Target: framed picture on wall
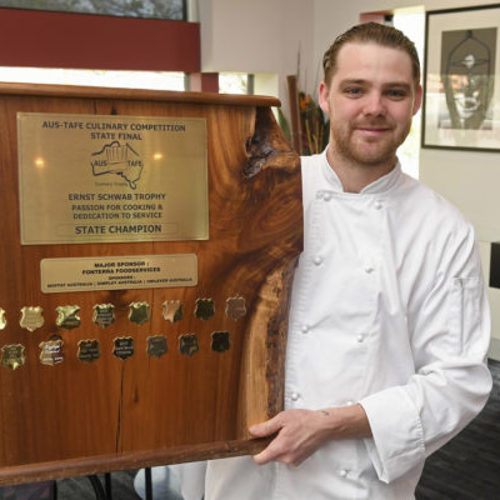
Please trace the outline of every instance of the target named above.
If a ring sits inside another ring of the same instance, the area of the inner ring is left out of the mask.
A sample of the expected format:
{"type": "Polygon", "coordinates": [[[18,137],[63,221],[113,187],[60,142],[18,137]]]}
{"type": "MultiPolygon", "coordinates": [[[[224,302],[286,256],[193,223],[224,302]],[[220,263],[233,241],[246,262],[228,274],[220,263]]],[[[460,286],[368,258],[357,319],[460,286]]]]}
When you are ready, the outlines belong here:
{"type": "Polygon", "coordinates": [[[470,150],[500,151],[500,4],[486,6],[430,11],[426,15],[426,41],[425,48],[422,147],[470,150]]]}

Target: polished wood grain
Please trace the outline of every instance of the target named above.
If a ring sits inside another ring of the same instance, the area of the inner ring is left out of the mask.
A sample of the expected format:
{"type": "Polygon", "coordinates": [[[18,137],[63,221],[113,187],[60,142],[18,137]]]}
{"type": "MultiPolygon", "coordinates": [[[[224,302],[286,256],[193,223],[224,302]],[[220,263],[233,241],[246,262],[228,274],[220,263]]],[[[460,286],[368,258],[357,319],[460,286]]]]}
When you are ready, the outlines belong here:
{"type": "MultiPolygon", "coordinates": [[[[204,92],[189,92],[154,90],[138,89],[120,89],[104,87],[92,87],[72,85],[66,85],[63,91],[65,97],[83,97],[101,99],[140,100],[206,104],[268,107],[281,105],[279,99],[269,96],[220,94],[204,92]]],[[[5,94],[57,97],[61,96],[61,85],[42,84],[36,85],[26,83],[6,83],[0,82],[0,93],[5,94]]]]}
{"type": "Polygon", "coordinates": [[[0,257],[0,306],[7,311],[8,326],[0,333],[0,346],[19,343],[26,347],[26,365],[14,371],[0,366],[0,484],[28,481],[245,453],[261,448],[266,443],[248,440],[247,426],[267,418],[281,409],[283,397],[283,366],[291,271],[302,246],[302,214],[299,160],[283,138],[269,107],[276,99],[223,97],[177,93],[21,85],[0,85],[0,177],[2,181],[1,211],[3,218],[0,257]],[[207,120],[208,148],[210,239],[206,241],[66,244],[24,246],[20,245],[16,112],[56,113],[170,117],[201,117],[207,120]],[[197,253],[199,265],[199,284],[192,288],[103,291],[45,294],[40,291],[40,260],[44,258],[164,254],[197,253]],[[58,366],[44,366],[39,361],[39,343],[56,334],[64,339],[65,361],[58,366]],[[56,306],[76,303],[81,309],[81,326],[69,331],[56,327],[56,306]],[[32,333],[18,326],[20,308],[34,304],[44,308],[45,325],[32,333]],[[117,321],[107,329],[100,328],[92,323],[93,304],[114,303],[117,321]],[[77,342],[86,339],[98,339],[102,357],[90,365],[77,359],[77,342]],[[146,300],[151,305],[152,319],[140,327],[127,319],[129,303],[146,300]],[[179,299],[184,303],[185,319],[173,325],[162,318],[162,303],[167,299],[179,299]],[[124,362],[112,355],[114,337],[126,335],[134,338],[135,354],[124,362]],[[238,295],[245,296],[248,314],[235,322],[225,314],[226,298],[238,295]],[[147,336],[166,334],[169,352],[158,360],[146,355],[147,336]],[[200,340],[200,351],[190,358],[178,351],[178,336],[195,332],[200,340]],[[205,297],[215,300],[216,316],[205,322],[193,316],[196,299],[205,297]],[[213,331],[230,331],[231,349],[221,354],[210,349],[210,336],[213,331]]]}

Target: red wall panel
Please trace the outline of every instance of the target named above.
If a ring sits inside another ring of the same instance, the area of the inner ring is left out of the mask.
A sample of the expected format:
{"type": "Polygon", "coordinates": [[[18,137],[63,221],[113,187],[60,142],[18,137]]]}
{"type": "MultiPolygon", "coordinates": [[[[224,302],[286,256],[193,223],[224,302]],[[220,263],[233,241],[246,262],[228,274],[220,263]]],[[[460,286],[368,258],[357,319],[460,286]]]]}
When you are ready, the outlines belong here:
{"type": "Polygon", "coordinates": [[[127,18],[108,16],[37,11],[0,8],[0,66],[28,66],[43,67],[171,71],[200,72],[200,28],[198,23],[151,19],[127,18]]]}

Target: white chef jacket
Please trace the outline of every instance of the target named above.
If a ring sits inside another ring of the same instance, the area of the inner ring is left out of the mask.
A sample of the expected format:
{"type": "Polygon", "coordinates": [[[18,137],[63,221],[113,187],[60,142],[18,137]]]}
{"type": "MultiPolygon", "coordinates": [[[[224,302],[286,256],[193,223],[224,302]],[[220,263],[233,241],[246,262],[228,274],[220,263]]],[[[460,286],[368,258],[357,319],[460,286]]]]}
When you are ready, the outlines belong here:
{"type": "Polygon", "coordinates": [[[485,362],[490,336],[489,312],[473,229],[453,206],[436,193],[403,173],[398,165],[388,174],[367,186],[359,193],[344,193],[340,180],[328,163],[325,153],[302,159],[303,197],[305,226],[304,247],[294,278],[286,359],[285,408],[318,409],[360,403],[366,412],[373,435],[370,439],[348,439],[328,442],[297,468],[277,462],[258,467],[249,456],[208,462],[205,480],[205,500],[232,500],[411,499],[423,468],[425,458],[460,431],[483,407],[491,388],[491,377],[485,362]]]}

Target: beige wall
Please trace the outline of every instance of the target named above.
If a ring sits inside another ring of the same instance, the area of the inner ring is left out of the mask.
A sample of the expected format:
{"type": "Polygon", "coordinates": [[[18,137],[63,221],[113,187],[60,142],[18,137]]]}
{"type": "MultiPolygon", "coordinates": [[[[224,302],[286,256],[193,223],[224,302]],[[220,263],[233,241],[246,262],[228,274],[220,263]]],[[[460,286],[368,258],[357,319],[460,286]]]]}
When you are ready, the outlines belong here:
{"type": "MultiPolygon", "coordinates": [[[[336,35],[356,23],[361,13],[393,9],[418,5],[416,1],[403,0],[199,0],[198,4],[202,26],[202,68],[207,71],[237,71],[278,73],[280,95],[287,112],[285,76],[296,72],[299,47],[301,56],[300,78],[301,88],[313,93],[318,82],[321,56],[336,35]]],[[[497,193],[500,182],[500,154],[427,149],[420,149],[420,178],[459,207],[475,227],[480,245],[485,275],[489,272],[490,241],[500,241],[500,197],[497,193]]],[[[500,290],[489,289],[493,316],[493,334],[492,351],[500,360],[500,290]]],[[[425,0],[419,3],[427,10],[434,10],[495,3],[499,0],[425,0]]]]}
{"type": "Polygon", "coordinates": [[[196,7],[201,25],[202,51],[202,72],[219,72],[226,71],[268,74],[262,78],[266,82],[271,74],[278,74],[278,96],[282,99],[284,112],[287,112],[286,94],[286,75],[296,74],[298,55],[300,51],[304,69],[303,76],[308,70],[308,63],[313,50],[313,2],[302,0],[198,0],[196,7]]]}

